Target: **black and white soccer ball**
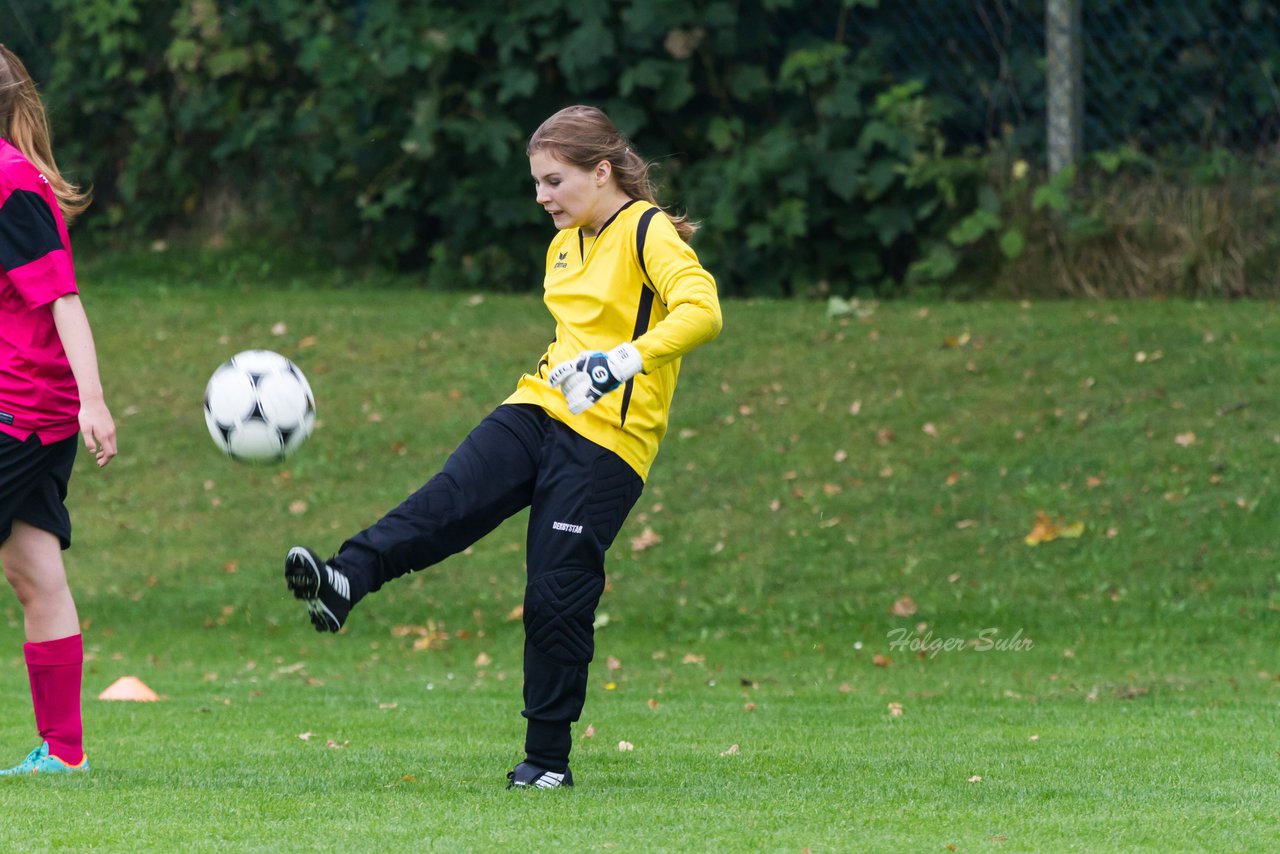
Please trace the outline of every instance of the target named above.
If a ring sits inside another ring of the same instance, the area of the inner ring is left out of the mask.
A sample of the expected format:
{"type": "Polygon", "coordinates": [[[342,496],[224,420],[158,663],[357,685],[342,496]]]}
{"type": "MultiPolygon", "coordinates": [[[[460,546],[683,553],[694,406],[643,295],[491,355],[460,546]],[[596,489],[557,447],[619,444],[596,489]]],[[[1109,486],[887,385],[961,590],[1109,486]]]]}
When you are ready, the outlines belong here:
{"type": "Polygon", "coordinates": [[[216,369],[205,388],[204,413],[209,432],[218,448],[234,459],[247,462],[268,462],[282,460],[298,448],[312,432],[315,422],[316,407],[313,393],[303,373],[290,360],[279,354],[268,350],[249,350],[237,354],[216,369]]]}

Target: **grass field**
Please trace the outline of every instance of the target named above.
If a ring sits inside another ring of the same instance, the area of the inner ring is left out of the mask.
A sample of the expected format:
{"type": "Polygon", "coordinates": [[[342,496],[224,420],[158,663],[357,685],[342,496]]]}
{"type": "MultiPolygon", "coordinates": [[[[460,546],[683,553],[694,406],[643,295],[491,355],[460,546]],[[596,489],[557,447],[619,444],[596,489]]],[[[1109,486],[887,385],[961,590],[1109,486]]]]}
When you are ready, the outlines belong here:
{"type": "MultiPolygon", "coordinates": [[[[645,492],[612,552],[586,712],[575,734],[573,791],[510,793],[503,775],[521,756],[520,679],[523,517],[515,518],[469,552],[400,581],[359,605],[342,636],[317,636],[281,581],[282,554],[297,541],[329,551],[418,486],[539,356],[554,327],[535,298],[308,287],[279,273],[265,290],[208,282],[178,264],[169,269],[100,270],[84,286],[123,453],[104,473],[79,460],[71,498],[77,545],[67,554],[88,648],[85,711],[91,778],[6,781],[0,788],[0,850],[214,850],[1244,851],[1273,849],[1280,837],[1280,492],[1280,415],[1274,305],[1251,303],[864,304],[838,317],[815,303],[731,302],[722,338],[686,361],[669,434],[645,492]],[[280,468],[239,467],[215,452],[199,406],[206,376],[234,351],[271,347],[298,361],[318,394],[320,425],[306,447],[280,468]],[[165,697],[157,704],[101,703],[95,695],[121,675],[137,675],[165,697]],[[1039,512],[1064,536],[1028,545],[1039,512]]],[[[17,604],[0,605],[0,750],[15,763],[34,745],[17,604]]]]}

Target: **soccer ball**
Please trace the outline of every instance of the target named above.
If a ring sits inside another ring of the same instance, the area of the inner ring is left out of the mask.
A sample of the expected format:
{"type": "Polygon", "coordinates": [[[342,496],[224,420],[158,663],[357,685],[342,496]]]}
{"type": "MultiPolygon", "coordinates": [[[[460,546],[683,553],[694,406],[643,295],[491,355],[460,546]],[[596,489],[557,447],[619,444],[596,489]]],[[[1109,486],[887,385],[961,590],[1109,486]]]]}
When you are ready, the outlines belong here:
{"type": "Polygon", "coordinates": [[[251,350],[237,354],[216,369],[207,384],[204,399],[204,410],[207,427],[217,447],[235,460],[250,462],[280,461],[298,448],[313,431],[316,409],[313,393],[303,373],[287,358],[269,350],[251,350]]]}

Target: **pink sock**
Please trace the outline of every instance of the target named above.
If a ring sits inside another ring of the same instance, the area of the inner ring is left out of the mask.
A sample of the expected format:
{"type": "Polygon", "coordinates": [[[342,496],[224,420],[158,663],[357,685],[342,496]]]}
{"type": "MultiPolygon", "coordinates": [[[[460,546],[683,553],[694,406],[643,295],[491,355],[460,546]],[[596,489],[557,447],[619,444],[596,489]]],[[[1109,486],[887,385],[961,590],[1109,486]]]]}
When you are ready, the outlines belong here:
{"type": "Polygon", "coordinates": [[[82,740],[81,697],[83,658],[82,635],[76,635],[55,640],[24,644],[24,650],[31,688],[36,722],[40,737],[48,743],[50,753],[69,765],[79,764],[84,757],[82,740]]]}

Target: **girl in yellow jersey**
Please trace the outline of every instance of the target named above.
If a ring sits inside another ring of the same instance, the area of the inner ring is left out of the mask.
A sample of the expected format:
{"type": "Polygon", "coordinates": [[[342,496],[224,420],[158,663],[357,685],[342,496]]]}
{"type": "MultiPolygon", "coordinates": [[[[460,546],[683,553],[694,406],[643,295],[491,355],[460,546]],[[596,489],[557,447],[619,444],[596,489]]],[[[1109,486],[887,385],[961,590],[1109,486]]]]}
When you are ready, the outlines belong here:
{"type": "Polygon", "coordinates": [[[555,339],[512,394],[469,434],[435,477],[371,527],[347,540],[328,562],[306,547],[293,547],[284,562],[288,588],[305,603],[316,630],[338,632],[355,603],[390,580],[462,551],[517,511],[529,506],[526,595],[524,601],[526,757],[508,776],[510,788],[573,786],[569,769],[570,727],[582,712],[593,645],[594,612],[605,586],[604,556],[639,496],[665,431],[682,355],[719,334],[721,315],[714,281],[687,242],[696,227],[684,218],[667,215],[656,202],[647,163],[600,109],[575,105],[555,113],[536,130],[526,147],[538,201],[558,229],[547,253],[543,300],[557,323],[555,339]]]}

